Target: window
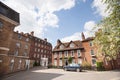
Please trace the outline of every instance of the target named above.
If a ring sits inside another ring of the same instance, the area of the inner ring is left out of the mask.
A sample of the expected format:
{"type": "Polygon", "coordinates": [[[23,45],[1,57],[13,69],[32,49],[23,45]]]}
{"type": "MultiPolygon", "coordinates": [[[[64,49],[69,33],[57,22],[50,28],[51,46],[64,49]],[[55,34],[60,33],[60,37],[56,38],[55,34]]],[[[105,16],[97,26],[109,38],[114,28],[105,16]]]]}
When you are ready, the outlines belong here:
{"type": "Polygon", "coordinates": [[[43,49],[41,49],[42,54],[43,53],[43,49]]]}
{"type": "Polygon", "coordinates": [[[14,55],[17,56],[18,56],[18,50],[15,50],[15,51],[14,55]]]}
{"type": "Polygon", "coordinates": [[[78,57],[81,56],[81,51],[79,50],[77,50],[78,57]]]}
{"type": "Polygon", "coordinates": [[[28,45],[25,45],[25,49],[28,49],[28,45]]]}
{"type": "Polygon", "coordinates": [[[40,44],[38,44],[38,47],[40,47],[40,44]]]}
{"type": "Polygon", "coordinates": [[[40,52],[40,49],[38,49],[38,52],[40,52]]]}
{"type": "Polygon", "coordinates": [[[71,57],[75,56],[74,55],[74,51],[71,51],[71,57]]]}
{"type": "Polygon", "coordinates": [[[21,62],[22,62],[20,58],[18,66],[18,69],[22,68],[21,67],[21,62]]]}
{"type": "Polygon", "coordinates": [[[92,64],[95,65],[96,65],[96,59],[94,58],[92,58],[92,64]]]}
{"type": "Polygon", "coordinates": [[[37,54],[37,58],[39,58],[39,54],[37,54]]]}
{"type": "Polygon", "coordinates": [[[23,55],[23,56],[27,56],[27,52],[25,51],[23,55]]]}
{"type": "Polygon", "coordinates": [[[93,46],[93,44],[91,40],[89,43],[90,46],[93,46]]]}
{"type": "Polygon", "coordinates": [[[78,64],[82,64],[82,59],[78,58],[78,64]]]}
{"type": "Polygon", "coordinates": [[[18,38],[21,39],[22,39],[22,35],[20,34],[18,34],[18,38]]]}
{"type": "Polygon", "coordinates": [[[71,48],[75,47],[74,43],[71,43],[70,45],[70,49],[71,48]]]}
{"type": "Polygon", "coordinates": [[[0,29],[4,28],[3,27],[3,23],[1,21],[0,23],[0,29]]]}
{"type": "Polygon", "coordinates": [[[94,50],[91,50],[91,55],[94,55],[94,50]]]}
{"type": "Polygon", "coordinates": [[[45,53],[48,51],[44,50],[45,53]]]}
{"type": "Polygon", "coordinates": [[[57,66],[57,60],[54,60],[54,65],[57,66]]]}
{"type": "Polygon", "coordinates": [[[14,59],[12,59],[10,63],[10,69],[12,72],[14,65],[14,59]]]}
{"type": "Polygon", "coordinates": [[[46,55],[44,55],[44,58],[46,58],[46,55]]]}
{"type": "Polygon", "coordinates": [[[62,52],[59,52],[59,56],[61,59],[62,55],[62,52]]]}
{"type": "Polygon", "coordinates": [[[68,51],[65,51],[64,53],[65,57],[68,57],[68,51]]]}
{"type": "Polygon", "coordinates": [[[35,48],[35,53],[37,50],[37,48],[35,48]]]}
{"type": "Polygon", "coordinates": [[[29,38],[26,38],[27,43],[29,40],[29,38]]]}
{"type": "Polygon", "coordinates": [[[35,43],[35,46],[37,46],[37,43],[35,43]]]}
{"type": "Polygon", "coordinates": [[[60,58],[59,62],[59,66],[62,66],[62,60],[60,58]]]}
{"type": "Polygon", "coordinates": [[[34,58],[36,58],[36,54],[34,52],[34,58]]]}
{"type": "Polygon", "coordinates": [[[60,45],[60,49],[63,49],[64,47],[64,45],[60,45]]]}
{"type": "Polygon", "coordinates": [[[19,48],[20,48],[20,43],[16,43],[16,47],[19,48]]]}
{"type": "Polygon", "coordinates": [[[54,53],[54,58],[57,58],[57,53],[54,53]]]}

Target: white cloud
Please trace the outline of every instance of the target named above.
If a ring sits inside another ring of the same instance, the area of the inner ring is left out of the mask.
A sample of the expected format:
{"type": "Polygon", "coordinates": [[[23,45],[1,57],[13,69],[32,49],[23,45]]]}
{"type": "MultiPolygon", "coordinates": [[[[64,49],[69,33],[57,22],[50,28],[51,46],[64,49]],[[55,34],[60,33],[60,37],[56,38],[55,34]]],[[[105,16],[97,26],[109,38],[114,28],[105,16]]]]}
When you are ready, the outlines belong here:
{"type": "Polygon", "coordinates": [[[62,42],[68,42],[72,40],[72,41],[77,40],[81,40],[81,32],[76,32],[78,33],[75,33],[72,35],[61,39],[62,42]]]}
{"type": "Polygon", "coordinates": [[[86,31],[90,31],[93,30],[93,29],[96,25],[94,21],[89,21],[85,23],[84,28],[86,31]]]}
{"type": "Polygon", "coordinates": [[[54,12],[62,10],[65,10],[70,9],[75,6],[75,0],[43,0],[45,1],[41,0],[34,0],[36,1],[32,0],[2,0],[2,2],[6,4],[10,7],[14,9],[16,11],[20,13],[20,26],[16,27],[15,31],[16,30],[17,30],[25,32],[35,31],[35,35],[41,37],[43,37],[41,36],[45,33],[43,32],[46,31],[46,27],[50,27],[57,28],[59,27],[58,23],[59,21],[58,17],[54,14],[54,12]],[[37,8],[37,12],[36,10],[37,8]]]}
{"type": "MultiPolygon", "coordinates": [[[[86,38],[94,36],[94,34],[97,29],[93,29],[96,25],[97,24],[93,21],[89,21],[84,24],[84,29],[83,34],[84,32],[85,38],[86,38]]],[[[67,42],[73,40],[71,41],[77,40],[81,40],[82,39],[81,36],[81,32],[77,32],[72,35],[67,37],[62,38],[61,41],[63,42],[67,42]]]]}
{"type": "Polygon", "coordinates": [[[109,14],[107,10],[106,12],[107,4],[103,4],[105,3],[103,1],[105,0],[94,0],[92,4],[92,8],[95,8],[96,12],[95,10],[95,15],[96,13],[103,17],[107,17],[109,14]]]}

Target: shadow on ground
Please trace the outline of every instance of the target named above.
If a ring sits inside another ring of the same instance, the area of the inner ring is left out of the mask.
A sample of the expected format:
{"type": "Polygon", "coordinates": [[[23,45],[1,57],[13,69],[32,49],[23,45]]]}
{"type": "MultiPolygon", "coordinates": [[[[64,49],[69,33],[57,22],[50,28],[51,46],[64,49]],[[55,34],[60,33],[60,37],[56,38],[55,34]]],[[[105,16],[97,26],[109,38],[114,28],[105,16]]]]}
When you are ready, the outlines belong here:
{"type": "MultiPolygon", "coordinates": [[[[5,77],[1,79],[0,80],[51,80],[55,78],[63,75],[64,74],[60,74],[48,73],[38,72],[34,72],[34,70],[29,70],[31,71],[23,71],[15,73],[13,75],[6,77],[5,77]]],[[[39,70],[38,68],[37,70],[39,70]]]]}

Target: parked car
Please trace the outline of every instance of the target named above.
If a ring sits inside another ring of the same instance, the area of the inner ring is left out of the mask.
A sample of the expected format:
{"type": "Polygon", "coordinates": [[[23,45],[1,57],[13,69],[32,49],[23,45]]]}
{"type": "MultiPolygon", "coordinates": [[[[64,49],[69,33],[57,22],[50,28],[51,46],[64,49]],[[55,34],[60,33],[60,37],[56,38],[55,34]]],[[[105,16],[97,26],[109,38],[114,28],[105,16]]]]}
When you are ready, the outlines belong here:
{"type": "Polygon", "coordinates": [[[68,71],[74,71],[81,72],[82,71],[82,67],[78,64],[73,63],[71,64],[70,64],[66,66],[65,66],[62,68],[66,71],[70,70],[68,71]]]}

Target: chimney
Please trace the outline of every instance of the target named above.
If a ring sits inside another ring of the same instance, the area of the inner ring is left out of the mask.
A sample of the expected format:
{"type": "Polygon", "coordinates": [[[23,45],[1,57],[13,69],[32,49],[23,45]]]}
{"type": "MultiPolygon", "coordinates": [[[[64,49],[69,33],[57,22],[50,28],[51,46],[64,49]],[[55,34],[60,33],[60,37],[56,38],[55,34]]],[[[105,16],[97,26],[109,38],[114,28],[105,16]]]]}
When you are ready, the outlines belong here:
{"type": "Polygon", "coordinates": [[[19,34],[24,35],[24,33],[22,32],[19,34]]]}
{"type": "Polygon", "coordinates": [[[19,31],[16,31],[16,33],[19,33],[19,31]]]}
{"type": "Polygon", "coordinates": [[[85,40],[85,37],[83,31],[81,34],[82,40],[85,40]]]}
{"type": "Polygon", "coordinates": [[[33,31],[30,33],[32,37],[33,35],[34,37],[34,31],[33,31]]]}
{"type": "Polygon", "coordinates": [[[47,43],[47,38],[45,38],[44,39],[47,43]]]}
{"type": "Polygon", "coordinates": [[[25,36],[28,37],[29,33],[25,33],[25,36]]]}
{"type": "Polygon", "coordinates": [[[61,42],[58,38],[57,43],[58,46],[61,42]]]}

